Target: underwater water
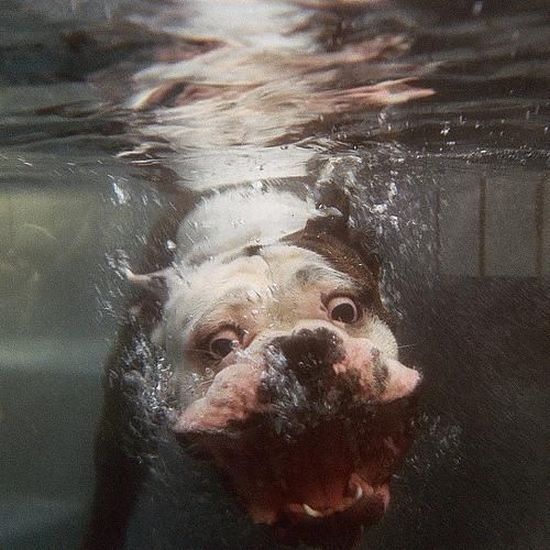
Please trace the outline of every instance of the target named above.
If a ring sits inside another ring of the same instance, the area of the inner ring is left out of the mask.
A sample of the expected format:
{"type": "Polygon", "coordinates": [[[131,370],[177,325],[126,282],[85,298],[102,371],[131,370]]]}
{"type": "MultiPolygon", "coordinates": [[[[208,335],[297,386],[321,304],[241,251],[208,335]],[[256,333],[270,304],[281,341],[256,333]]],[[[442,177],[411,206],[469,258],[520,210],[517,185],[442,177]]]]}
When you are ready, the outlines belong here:
{"type": "MultiPolygon", "coordinates": [[[[546,548],[548,539],[548,375],[550,351],[550,13],[545,2],[449,2],[213,1],[132,2],[114,1],[0,1],[0,355],[0,548],[76,548],[84,528],[93,490],[93,440],[102,402],[101,375],[128,289],[122,269],[137,264],[151,226],[179,188],[199,193],[239,184],[255,186],[284,181],[307,187],[320,180],[337,180],[354,190],[356,224],[371,228],[378,237],[384,270],[383,295],[400,320],[398,336],[403,362],[419,367],[425,379],[417,440],[394,482],[392,505],[383,521],[366,532],[361,548],[439,548],[546,548]]],[[[128,548],[260,548],[269,543],[264,530],[249,525],[216,483],[186,476],[184,465],[171,465],[182,474],[165,501],[145,492],[128,531],[128,548]]]]}

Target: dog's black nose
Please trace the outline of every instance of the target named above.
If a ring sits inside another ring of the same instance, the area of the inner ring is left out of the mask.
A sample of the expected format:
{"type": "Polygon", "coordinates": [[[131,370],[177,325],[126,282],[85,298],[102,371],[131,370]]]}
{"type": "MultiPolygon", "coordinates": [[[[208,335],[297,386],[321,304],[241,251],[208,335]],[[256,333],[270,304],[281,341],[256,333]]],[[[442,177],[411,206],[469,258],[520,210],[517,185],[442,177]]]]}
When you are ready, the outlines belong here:
{"type": "Polygon", "coordinates": [[[274,340],[269,347],[274,355],[284,362],[285,368],[292,370],[299,382],[306,383],[311,377],[318,379],[336,363],[342,360],[345,356],[342,339],[334,332],[327,328],[321,327],[314,329],[299,329],[287,336],[279,337],[274,340]]]}

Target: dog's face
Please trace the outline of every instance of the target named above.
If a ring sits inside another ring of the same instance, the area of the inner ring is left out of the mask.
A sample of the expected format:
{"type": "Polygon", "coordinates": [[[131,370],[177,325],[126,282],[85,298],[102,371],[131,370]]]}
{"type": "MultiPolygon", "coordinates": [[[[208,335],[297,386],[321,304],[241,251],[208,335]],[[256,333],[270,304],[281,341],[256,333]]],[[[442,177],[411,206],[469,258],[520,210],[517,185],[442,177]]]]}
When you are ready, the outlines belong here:
{"type": "Polygon", "coordinates": [[[292,536],[310,539],[328,527],[350,529],[379,519],[389,503],[389,479],[410,443],[408,397],[419,383],[419,373],[398,363],[396,339],[383,319],[385,312],[379,297],[377,275],[344,243],[317,234],[312,240],[302,234],[285,242],[263,247],[249,247],[223,258],[215,258],[196,267],[170,273],[163,319],[156,331],[156,337],[174,363],[182,406],[174,430],[187,441],[191,440],[210,455],[227,476],[254,521],[279,526],[292,536]]]}

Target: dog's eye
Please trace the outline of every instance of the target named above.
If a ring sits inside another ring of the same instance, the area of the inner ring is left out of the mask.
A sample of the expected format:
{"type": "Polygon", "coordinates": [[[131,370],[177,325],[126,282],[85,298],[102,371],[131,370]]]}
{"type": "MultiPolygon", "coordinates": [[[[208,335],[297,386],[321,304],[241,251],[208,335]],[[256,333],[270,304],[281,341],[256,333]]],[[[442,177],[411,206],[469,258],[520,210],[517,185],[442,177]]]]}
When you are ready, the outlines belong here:
{"type": "Polygon", "coordinates": [[[237,331],[231,328],[225,328],[214,335],[209,344],[210,351],[215,355],[221,358],[225,357],[232,351],[240,345],[240,340],[237,331]]]}
{"type": "Polygon", "coordinates": [[[328,314],[331,320],[342,322],[348,324],[356,322],[359,318],[359,311],[354,301],[348,297],[341,296],[332,298],[327,305],[328,314]]]}

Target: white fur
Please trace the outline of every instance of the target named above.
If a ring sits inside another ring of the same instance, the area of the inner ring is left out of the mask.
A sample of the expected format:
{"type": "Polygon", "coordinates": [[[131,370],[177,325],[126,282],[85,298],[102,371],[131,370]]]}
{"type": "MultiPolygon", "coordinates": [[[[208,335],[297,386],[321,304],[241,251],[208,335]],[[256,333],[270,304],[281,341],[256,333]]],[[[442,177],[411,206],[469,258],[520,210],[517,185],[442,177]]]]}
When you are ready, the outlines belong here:
{"type": "Polygon", "coordinates": [[[310,218],[322,215],[310,202],[284,191],[250,187],[243,190],[230,188],[203,201],[182,223],[178,232],[178,252],[173,266],[147,277],[131,276],[138,282],[156,284],[159,277],[163,277],[167,287],[168,298],[165,304],[163,318],[154,330],[153,339],[164,347],[176,371],[175,384],[179,386],[181,399],[194,398],[194,390],[185,398],[186,389],[195,385],[189,380],[205,374],[205,354],[208,350],[208,341],[226,327],[236,327],[245,334],[244,353],[255,353],[276,336],[290,333],[304,323],[335,326],[335,332],[343,331],[353,338],[365,339],[386,358],[397,359],[398,349],[394,335],[386,324],[367,310],[360,321],[352,325],[333,323],[329,317],[324,297],[341,293],[354,293],[360,290],[360,282],[332,267],[326,259],[310,250],[280,242],[281,238],[303,229],[310,218]],[[261,245],[260,249],[251,254],[244,252],[249,245],[261,245]]]}
{"type": "MultiPolygon", "coordinates": [[[[164,310],[164,318],[155,332],[155,340],[165,348],[178,373],[176,384],[186,384],[188,372],[204,372],[201,363],[195,364],[185,358],[185,349],[194,348],[193,334],[207,326],[214,334],[217,326],[232,324],[239,326],[254,340],[254,349],[262,346],[275,336],[287,333],[305,321],[330,322],[322,301],[322,295],[340,291],[349,291],[357,288],[357,282],[347,275],[336,270],[321,256],[309,250],[290,245],[274,244],[265,248],[261,255],[235,257],[226,263],[220,256],[193,267],[181,265],[173,270],[168,278],[169,288],[169,297],[164,310]],[[295,274],[304,269],[315,270],[315,278],[307,283],[300,282],[295,274]]],[[[386,357],[397,358],[397,344],[393,334],[384,322],[367,311],[362,322],[357,326],[339,326],[338,330],[345,330],[351,337],[366,338],[386,357]]]]}
{"type": "Polygon", "coordinates": [[[283,237],[303,228],[308,220],[320,214],[312,202],[303,200],[290,193],[271,189],[267,192],[262,189],[248,188],[246,189],[229,189],[202,202],[182,224],[178,233],[178,246],[179,254],[178,261],[184,264],[197,264],[216,257],[226,257],[250,245],[267,245],[275,243],[283,237]]]}

